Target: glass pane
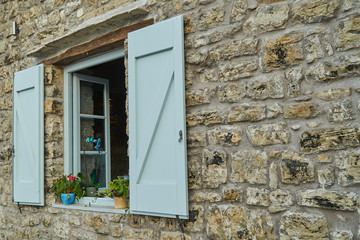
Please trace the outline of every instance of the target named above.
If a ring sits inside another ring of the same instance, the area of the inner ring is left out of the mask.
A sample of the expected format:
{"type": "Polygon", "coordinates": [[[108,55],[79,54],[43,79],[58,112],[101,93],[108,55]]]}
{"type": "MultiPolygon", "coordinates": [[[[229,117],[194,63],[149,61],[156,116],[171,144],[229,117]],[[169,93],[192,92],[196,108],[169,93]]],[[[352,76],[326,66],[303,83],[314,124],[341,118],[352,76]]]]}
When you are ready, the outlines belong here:
{"type": "Polygon", "coordinates": [[[102,187],[106,187],[106,154],[102,153],[100,154],[83,154],[82,152],[81,157],[81,173],[87,178],[86,183],[87,187],[95,187],[97,188],[102,187]]]}
{"type": "Polygon", "coordinates": [[[83,81],[80,81],[80,113],[83,114],[99,115],[103,116],[104,114],[104,85],[100,84],[83,81]]]}
{"type": "Polygon", "coordinates": [[[95,119],[81,118],[80,123],[80,150],[83,151],[96,151],[100,152],[105,150],[105,132],[104,121],[106,120],[100,119],[95,119]],[[93,138],[93,142],[89,142],[85,141],[89,138],[93,138]]]}

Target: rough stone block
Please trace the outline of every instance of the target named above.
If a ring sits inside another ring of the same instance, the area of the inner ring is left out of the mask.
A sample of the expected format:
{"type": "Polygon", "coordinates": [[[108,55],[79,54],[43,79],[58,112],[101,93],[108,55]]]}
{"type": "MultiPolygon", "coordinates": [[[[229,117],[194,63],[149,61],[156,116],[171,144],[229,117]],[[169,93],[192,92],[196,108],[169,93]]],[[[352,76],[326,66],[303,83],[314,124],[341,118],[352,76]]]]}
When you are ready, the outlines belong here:
{"type": "Polygon", "coordinates": [[[140,228],[142,229],[137,228],[125,227],[123,231],[124,240],[125,239],[156,239],[155,234],[153,229],[145,228],[140,228]]]}
{"type": "Polygon", "coordinates": [[[225,60],[240,56],[244,56],[253,55],[257,53],[257,51],[258,39],[254,38],[248,38],[246,39],[238,40],[234,40],[231,42],[223,44],[218,45],[211,49],[210,48],[209,54],[211,59],[217,61],[225,60]]]}
{"type": "Polygon", "coordinates": [[[109,222],[107,218],[105,216],[101,215],[86,213],[88,214],[84,214],[83,219],[83,224],[85,228],[97,233],[105,234],[109,234],[109,222]]]}
{"type": "Polygon", "coordinates": [[[201,173],[201,169],[200,160],[195,157],[189,157],[188,160],[188,188],[191,189],[200,189],[202,185],[201,173]]]}
{"type": "Polygon", "coordinates": [[[335,177],[334,170],[333,168],[326,168],[328,169],[318,170],[318,177],[319,185],[323,188],[325,188],[325,186],[329,186],[333,185],[335,181],[335,177]]]}
{"type": "Polygon", "coordinates": [[[163,240],[191,240],[191,237],[189,235],[178,232],[168,232],[162,231],[161,234],[160,239],[163,240]]]}
{"type": "Polygon", "coordinates": [[[272,76],[269,80],[255,80],[249,81],[248,86],[248,96],[253,99],[262,100],[269,98],[277,99],[285,97],[284,96],[284,85],[282,77],[279,75],[274,75],[276,76],[272,76]]]}
{"type": "Polygon", "coordinates": [[[285,28],[285,24],[289,17],[289,8],[287,4],[282,4],[278,5],[260,5],[248,19],[244,25],[244,30],[248,32],[266,32],[285,28]]]}
{"type": "Polygon", "coordinates": [[[266,153],[258,150],[247,150],[245,151],[239,151],[231,155],[232,161],[232,171],[230,180],[233,182],[248,182],[252,184],[266,184],[267,174],[267,169],[266,171],[268,158],[266,153]]]}
{"type": "Polygon", "coordinates": [[[337,210],[350,211],[357,211],[357,205],[359,201],[359,194],[352,192],[340,192],[324,190],[320,189],[314,190],[309,190],[302,192],[297,193],[297,201],[299,205],[303,206],[320,208],[337,210]]]}
{"type": "Polygon", "coordinates": [[[358,150],[350,150],[346,151],[341,151],[335,158],[336,165],[339,171],[338,176],[338,183],[343,186],[346,186],[360,183],[360,151],[358,150]]]}
{"type": "Polygon", "coordinates": [[[338,39],[337,43],[336,44],[337,50],[341,51],[348,50],[348,49],[360,47],[360,14],[353,14],[355,15],[348,16],[344,18],[337,21],[336,26],[336,31],[338,39]]]}
{"type": "Polygon", "coordinates": [[[295,68],[285,72],[287,89],[288,89],[288,96],[293,97],[299,97],[301,94],[301,81],[303,78],[302,69],[300,68],[295,68]]]}
{"type": "Polygon", "coordinates": [[[314,65],[310,66],[306,72],[306,78],[310,81],[316,81],[320,82],[332,80],[336,80],[340,79],[344,77],[359,76],[360,74],[360,54],[354,55],[349,55],[333,58],[329,60],[318,63],[314,65]]]}
{"type": "Polygon", "coordinates": [[[353,240],[353,233],[349,230],[338,230],[336,231],[332,231],[330,234],[331,240],[353,240]]]}
{"type": "Polygon", "coordinates": [[[333,161],[332,156],[323,154],[319,154],[317,157],[317,161],[320,163],[332,163],[333,161]]]}
{"type": "Polygon", "coordinates": [[[194,201],[199,203],[203,203],[207,201],[213,203],[222,201],[221,200],[221,195],[217,193],[211,192],[197,192],[199,193],[195,193],[192,197],[191,195],[190,201],[194,201]]]}
{"type": "Polygon", "coordinates": [[[232,10],[231,11],[230,20],[233,24],[233,22],[238,22],[236,23],[242,24],[244,19],[245,19],[246,15],[246,11],[248,7],[248,2],[243,0],[236,0],[233,4],[232,10]]]}
{"type": "Polygon", "coordinates": [[[326,218],[321,214],[298,213],[292,212],[287,212],[282,215],[280,222],[280,240],[301,239],[308,239],[327,240],[329,232],[328,231],[328,226],[326,218]]]}
{"type": "Polygon", "coordinates": [[[192,131],[188,133],[187,134],[187,146],[190,147],[203,147],[207,145],[207,136],[206,131],[195,131],[197,132],[192,131]]]}
{"type": "Polygon", "coordinates": [[[222,192],[223,194],[223,199],[230,202],[241,202],[242,200],[242,194],[243,196],[242,190],[236,187],[226,187],[228,188],[224,188],[222,192]]]}
{"type": "Polygon", "coordinates": [[[212,151],[205,149],[204,148],[202,159],[202,180],[207,184],[214,185],[214,187],[216,187],[221,183],[225,183],[227,180],[227,168],[226,153],[223,151],[212,151]]]}
{"type": "Polygon", "coordinates": [[[284,68],[295,65],[299,64],[304,58],[304,54],[301,40],[303,39],[302,33],[298,32],[293,32],[286,34],[282,35],[275,40],[271,40],[265,43],[264,53],[263,58],[263,63],[266,70],[271,70],[275,69],[284,68]]]}
{"type": "Polygon", "coordinates": [[[298,21],[305,23],[308,23],[321,22],[325,20],[330,18],[335,17],[335,13],[336,11],[340,6],[339,1],[337,0],[309,0],[305,1],[298,1],[294,2],[292,12],[293,10],[293,18],[298,21]]]}
{"type": "Polygon", "coordinates": [[[360,2],[357,0],[344,0],[343,6],[343,10],[346,11],[360,7],[360,2]]]}
{"type": "Polygon", "coordinates": [[[227,205],[212,205],[209,211],[206,216],[207,225],[206,225],[208,237],[211,239],[261,239],[274,240],[275,238],[273,226],[272,221],[270,214],[265,211],[259,210],[250,210],[246,208],[237,206],[227,205]]]}
{"type": "Polygon", "coordinates": [[[322,50],[322,46],[320,38],[321,37],[317,34],[313,34],[315,35],[311,35],[305,38],[304,42],[304,46],[308,54],[306,58],[306,60],[308,63],[312,63],[314,60],[322,58],[325,56],[325,52],[322,50]]]}
{"type": "Polygon", "coordinates": [[[234,126],[223,126],[218,128],[208,131],[209,141],[212,144],[218,144],[224,146],[237,146],[241,140],[241,135],[242,137],[243,133],[240,127],[234,126]]]}
{"type": "Polygon", "coordinates": [[[353,117],[352,104],[350,100],[344,100],[342,101],[333,103],[328,110],[327,116],[329,121],[332,122],[342,122],[346,120],[350,120],[354,118],[353,117]]]}
{"type": "Polygon", "coordinates": [[[340,126],[335,128],[319,129],[306,131],[302,134],[299,142],[301,147],[301,151],[306,152],[317,152],[322,151],[342,149],[349,146],[354,147],[360,145],[360,129],[356,127],[357,128],[352,128],[340,126]]]}
{"type": "Polygon", "coordinates": [[[231,81],[239,80],[240,79],[253,76],[254,72],[258,69],[258,64],[256,60],[251,60],[253,61],[242,61],[239,63],[229,63],[220,65],[219,70],[219,77],[220,81],[224,82],[231,81]]]}
{"type": "Polygon", "coordinates": [[[215,110],[210,110],[206,111],[199,111],[195,113],[187,114],[187,125],[190,127],[192,127],[200,124],[209,125],[223,122],[223,117],[221,113],[219,111],[215,110]]]}
{"type": "Polygon", "coordinates": [[[280,122],[278,123],[272,124],[252,125],[248,126],[247,131],[247,136],[251,143],[252,144],[256,146],[263,146],[281,144],[285,144],[289,143],[290,139],[290,133],[285,122],[280,122]]]}
{"type": "Polygon", "coordinates": [[[236,84],[226,84],[219,86],[218,93],[218,97],[220,102],[229,102],[231,103],[238,102],[245,97],[247,92],[247,88],[246,84],[242,83],[236,84]]]}
{"type": "Polygon", "coordinates": [[[312,163],[307,159],[301,155],[295,152],[291,151],[284,151],[281,157],[281,163],[280,167],[281,171],[281,178],[283,183],[295,183],[295,184],[311,182],[315,181],[314,176],[314,167],[312,163]]]}
{"type": "Polygon", "coordinates": [[[273,190],[277,188],[278,186],[278,177],[277,166],[274,162],[272,163],[271,164],[269,168],[269,187],[273,190]]]}
{"type": "Polygon", "coordinates": [[[283,114],[283,110],[281,106],[277,103],[270,105],[267,106],[266,111],[266,117],[269,119],[277,118],[282,112],[283,114]]]}
{"type": "Polygon", "coordinates": [[[225,14],[224,8],[223,6],[219,6],[211,9],[207,9],[206,11],[201,12],[199,16],[198,27],[201,30],[206,30],[220,25],[223,23],[225,14]]]}
{"type": "Polygon", "coordinates": [[[217,89],[213,89],[205,88],[204,89],[200,89],[186,93],[186,105],[189,106],[193,106],[205,104],[210,103],[210,101],[213,95],[215,94],[216,90],[217,89]]]}
{"type": "Polygon", "coordinates": [[[187,52],[185,58],[186,62],[191,64],[198,65],[202,63],[207,59],[208,55],[209,54],[205,51],[203,50],[199,50],[197,51],[191,51],[187,52]]]}
{"type": "Polygon", "coordinates": [[[44,111],[45,115],[53,114],[60,115],[60,117],[63,113],[63,106],[62,102],[61,102],[57,100],[45,100],[44,105],[44,111]]]}
{"type": "Polygon", "coordinates": [[[270,204],[269,194],[270,194],[269,190],[265,189],[254,188],[248,187],[246,191],[247,199],[247,201],[246,201],[248,205],[265,206],[269,206],[270,204]]]}
{"type": "Polygon", "coordinates": [[[284,117],[287,118],[291,119],[296,118],[311,118],[315,117],[319,114],[320,110],[319,109],[319,105],[315,103],[302,103],[300,104],[290,105],[285,107],[284,110],[284,117]]]}
{"type": "Polygon", "coordinates": [[[269,197],[271,204],[269,208],[269,210],[272,214],[273,213],[284,211],[290,208],[293,204],[293,198],[290,192],[286,190],[283,190],[280,189],[270,192],[270,196],[269,197]]]}
{"type": "Polygon", "coordinates": [[[263,105],[243,104],[242,105],[238,105],[230,109],[228,115],[228,122],[234,122],[253,121],[258,121],[262,120],[266,118],[266,107],[267,106],[263,105]]]}
{"type": "Polygon", "coordinates": [[[317,98],[328,101],[342,99],[351,95],[351,88],[331,88],[333,89],[329,89],[322,91],[316,92],[315,94],[317,98]]]}

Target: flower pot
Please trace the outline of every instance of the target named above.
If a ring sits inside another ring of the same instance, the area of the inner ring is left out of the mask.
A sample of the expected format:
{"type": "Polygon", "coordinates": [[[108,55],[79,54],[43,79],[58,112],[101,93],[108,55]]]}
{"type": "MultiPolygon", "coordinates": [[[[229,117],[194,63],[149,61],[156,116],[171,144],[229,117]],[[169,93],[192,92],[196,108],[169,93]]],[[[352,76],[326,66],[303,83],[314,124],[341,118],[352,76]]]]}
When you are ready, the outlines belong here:
{"type": "Polygon", "coordinates": [[[96,187],[87,187],[86,190],[86,196],[90,197],[94,197],[98,196],[96,194],[97,190],[96,187]]]}
{"type": "Polygon", "coordinates": [[[122,209],[127,208],[126,199],[127,198],[119,197],[114,197],[115,205],[115,209],[122,209]]]}
{"type": "Polygon", "coordinates": [[[74,203],[75,197],[75,193],[62,193],[61,195],[61,199],[64,205],[69,205],[74,203]]]}

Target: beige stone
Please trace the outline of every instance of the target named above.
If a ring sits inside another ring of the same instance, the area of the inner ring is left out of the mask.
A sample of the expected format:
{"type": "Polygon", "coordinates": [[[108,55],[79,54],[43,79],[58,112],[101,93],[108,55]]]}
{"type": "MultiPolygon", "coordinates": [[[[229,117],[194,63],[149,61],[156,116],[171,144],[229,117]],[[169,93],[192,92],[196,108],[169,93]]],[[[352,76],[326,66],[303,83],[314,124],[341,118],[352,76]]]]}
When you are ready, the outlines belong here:
{"type": "Polygon", "coordinates": [[[309,23],[320,22],[333,17],[335,16],[335,12],[339,7],[340,5],[338,0],[308,0],[306,1],[298,1],[293,4],[293,10],[292,10],[294,15],[293,17],[294,19],[304,23],[309,23]]]}
{"type": "Polygon", "coordinates": [[[263,146],[281,144],[285,144],[289,143],[290,137],[290,133],[285,122],[280,122],[278,123],[272,124],[252,125],[248,126],[246,133],[248,138],[253,145],[258,146],[263,146]]]}
{"type": "Polygon", "coordinates": [[[338,50],[342,51],[354,48],[360,47],[360,40],[359,42],[360,34],[360,14],[353,14],[355,15],[348,16],[344,18],[337,21],[336,26],[336,31],[338,39],[336,46],[338,50]]]}
{"type": "Polygon", "coordinates": [[[213,185],[216,186],[221,183],[225,183],[227,180],[227,159],[226,161],[227,154],[223,151],[212,151],[205,149],[204,148],[202,159],[202,178],[203,182],[211,184],[215,184],[213,185]]]}
{"type": "Polygon", "coordinates": [[[217,89],[213,89],[205,88],[204,89],[200,89],[196,90],[186,93],[186,105],[188,106],[192,106],[206,104],[210,103],[212,96],[215,94],[216,90],[217,89]]]}
{"type": "Polygon", "coordinates": [[[342,122],[346,120],[350,120],[353,119],[352,102],[349,100],[341,100],[343,101],[336,102],[332,104],[331,105],[328,109],[327,117],[330,122],[342,122]]]}
{"type": "Polygon", "coordinates": [[[247,91],[247,87],[244,83],[240,83],[238,84],[226,84],[219,86],[218,91],[218,97],[220,102],[231,102],[229,103],[240,102],[246,95],[247,91]]]}
{"type": "Polygon", "coordinates": [[[233,182],[248,182],[252,184],[266,184],[267,172],[266,168],[268,159],[266,152],[255,150],[246,150],[244,151],[239,151],[231,155],[232,161],[232,171],[230,179],[233,182]]]}
{"type": "Polygon", "coordinates": [[[319,154],[317,157],[317,161],[320,163],[331,163],[333,162],[332,157],[333,156],[323,154],[319,154]]]}
{"type": "Polygon", "coordinates": [[[340,127],[320,129],[305,131],[301,136],[300,141],[301,151],[306,152],[315,152],[331,150],[342,149],[348,146],[352,146],[352,147],[360,145],[360,132],[359,128],[354,128],[339,126],[340,127]]]}
{"type": "Polygon", "coordinates": [[[253,61],[241,61],[240,63],[222,64],[220,65],[219,70],[219,78],[221,82],[233,81],[253,76],[254,72],[258,69],[258,64],[256,60],[251,60],[253,61]]]}
{"type": "Polygon", "coordinates": [[[191,195],[190,201],[194,201],[200,203],[207,202],[207,201],[212,203],[219,202],[221,201],[221,197],[220,194],[212,192],[197,192],[199,193],[195,193],[192,197],[191,195]]]}
{"type": "Polygon", "coordinates": [[[271,164],[269,168],[269,187],[273,190],[277,188],[278,186],[278,177],[277,166],[274,162],[272,163],[271,164]]]}
{"type": "Polygon", "coordinates": [[[273,213],[284,211],[289,209],[293,204],[293,198],[290,192],[286,190],[277,189],[277,190],[270,192],[269,198],[271,203],[269,209],[270,212],[273,213]]]}
{"type": "Polygon", "coordinates": [[[351,88],[333,88],[331,89],[330,89],[318,92],[315,93],[316,97],[317,97],[320,99],[328,101],[342,99],[351,95],[351,88]]]}
{"type": "Polygon", "coordinates": [[[344,0],[343,6],[343,10],[346,11],[354,9],[360,7],[360,2],[357,0],[344,0]]]}
{"type": "Polygon", "coordinates": [[[223,199],[230,202],[241,202],[242,200],[242,194],[243,196],[242,190],[236,187],[226,187],[228,188],[224,188],[222,192],[223,192],[223,199]]]}
{"type": "Polygon", "coordinates": [[[240,105],[238,105],[234,107],[232,107],[229,111],[228,118],[228,122],[234,122],[253,121],[257,121],[265,119],[266,115],[266,106],[264,105],[244,104],[240,105]]]}
{"type": "Polygon", "coordinates": [[[190,51],[186,53],[185,59],[187,63],[198,65],[202,63],[207,59],[208,55],[209,54],[205,51],[203,50],[200,50],[196,51],[190,51]]]}
{"type": "Polygon", "coordinates": [[[224,126],[217,128],[208,131],[209,141],[212,144],[218,144],[224,146],[238,146],[242,138],[243,133],[240,127],[234,126],[224,126]]]}
{"type": "Polygon", "coordinates": [[[284,86],[283,79],[280,75],[277,75],[273,76],[268,79],[257,79],[249,81],[248,86],[248,96],[253,99],[259,100],[264,100],[268,98],[278,99],[284,97],[284,86]]]}
{"type": "Polygon", "coordinates": [[[187,114],[187,125],[190,127],[194,126],[199,125],[199,124],[210,125],[223,122],[223,117],[221,113],[217,110],[209,110],[205,111],[199,111],[195,113],[187,114]]]}
{"type": "Polygon", "coordinates": [[[222,44],[220,44],[210,49],[209,54],[210,58],[215,61],[219,61],[224,60],[231,59],[235,57],[253,55],[257,53],[257,51],[258,39],[254,38],[245,38],[247,39],[235,40],[234,40],[228,43],[222,44]]]}
{"type": "Polygon", "coordinates": [[[44,105],[44,112],[46,115],[51,114],[62,115],[63,113],[63,106],[62,102],[61,102],[57,100],[52,100],[48,99],[50,100],[45,100],[44,105]]]}
{"type": "Polygon", "coordinates": [[[329,232],[328,231],[328,226],[326,218],[321,214],[298,213],[292,212],[287,212],[282,215],[280,223],[280,240],[301,239],[310,239],[327,240],[329,232]]]}
{"type": "Polygon", "coordinates": [[[201,168],[200,159],[199,159],[196,157],[188,157],[188,188],[191,189],[200,189],[202,185],[201,172],[201,168]]]}
{"type": "Polygon", "coordinates": [[[322,47],[320,37],[318,34],[313,34],[315,35],[311,35],[305,38],[304,42],[304,46],[308,54],[306,58],[306,60],[308,63],[312,63],[314,60],[323,58],[325,55],[325,53],[322,49],[322,47]]]}
{"type": "Polygon", "coordinates": [[[282,153],[280,169],[281,169],[281,179],[283,183],[295,183],[295,184],[311,182],[315,181],[314,174],[314,167],[312,163],[307,159],[303,156],[296,152],[288,150],[282,153]]]}
{"type": "Polygon", "coordinates": [[[263,189],[248,187],[246,190],[247,201],[245,202],[249,205],[262,206],[269,206],[270,204],[269,194],[270,194],[269,190],[265,189],[263,189]]]}
{"type": "Polygon", "coordinates": [[[335,157],[336,166],[338,169],[338,183],[343,186],[346,186],[360,183],[360,151],[356,150],[349,150],[347,151],[340,151],[335,157]]]}
{"type": "Polygon", "coordinates": [[[311,121],[312,122],[307,122],[306,124],[308,128],[315,128],[321,125],[321,122],[311,121]]]}
{"type": "Polygon", "coordinates": [[[284,110],[284,117],[287,118],[293,119],[294,118],[311,118],[316,117],[319,113],[319,105],[314,103],[300,103],[302,104],[290,105],[285,107],[284,110]]]}
{"type": "Polygon", "coordinates": [[[307,190],[303,192],[299,192],[297,195],[297,201],[299,205],[303,206],[320,208],[337,210],[352,211],[356,211],[359,197],[359,195],[353,192],[340,192],[317,189],[315,190],[307,190]]]}
{"type": "Polygon", "coordinates": [[[160,239],[163,240],[191,240],[191,237],[189,235],[178,232],[166,232],[162,231],[161,234],[160,239]]]}
{"type": "Polygon", "coordinates": [[[254,12],[247,20],[244,25],[244,30],[248,32],[266,32],[285,28],[285,24],[289,17],[289,6],[286,4],[280,4],[278,5],[260,5],[254,12]]]}
{"type": "Polygon", "coordinates": [[[339,230],[335,231],[332,231],[330,234],[332,240],[352,240],[353,238],[353,233],[349,230],[339,230]]]}
{"type": "Polygon", "coordinates": [[[241,24],[246,17],[246,12],[248,5],[248,1],[244,0],[236,0],[233,4],[232,11],[231,9],[230,21],[232,22],[236,22],[241,24]]]}
{"type": "Polygon", "coordinates": [[[145,228],[140,228],[142,229],[137,228],[125,227],[123,233],[123,238],[124,240],[139,239],[153,239],[155,238],[155,234],[153,229],[145,228]]]}
{"type": "Polygon", "coordinates": [[[266,117],[269,119],[277,118],[282,112],[283,114],[283,110],[282,107],[277,103],[273,103],[275,104],[268,105],[266,109],[266,117]]]}
{"type": "Polygon", "coordinates": [[[207,10],[199,14],[198,28],[201,30],[205,30],[219,25],[223,23],[225,14],[223,6],[220,6],[207,10]]]}
{"type": "Polygon", "coordinates": [[[98,214],[87,213],[83,215],[83,224],[85,228],[93,232],[104,234],[109,234],[109,222],[107,218],[104,215],[98,214]]]}
{"type": "Polygon", "coordinates": [[[328,169],[318,170],[318,177],[319,185],[323,188],[325,188],[325,186],[329,186],[333,185],[335,181],[335,177],[334,170],[333,168],[326,168],[328,169]]]}

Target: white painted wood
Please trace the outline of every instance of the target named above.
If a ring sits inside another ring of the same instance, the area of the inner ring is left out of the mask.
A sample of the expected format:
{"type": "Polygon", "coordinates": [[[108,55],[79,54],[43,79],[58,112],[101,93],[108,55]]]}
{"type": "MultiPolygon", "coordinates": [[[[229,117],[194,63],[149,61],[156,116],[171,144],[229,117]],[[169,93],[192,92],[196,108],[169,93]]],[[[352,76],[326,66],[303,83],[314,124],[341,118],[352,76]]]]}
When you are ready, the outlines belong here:
{"type": "Polygon", "coordinates": [[[13,196],[14,202],[26,205],[44,205],[44,110],[44,65],[38,65],[15,73],[13,87],[13,122],[14,130],[13,181],[13,196]]]}
{"type": "Polygon", "coordinates": [[[188,218],[188,204],[186,142],[185,107],[183,19],[182,15],[130,33],[128,37],[128,43],[129,107],[130,188],[130,209],[132,213],[148,215],[174,217],[178,215],[182,218],[188,218]],[[182,141],[178,142],[180,130],[183,134],[182,141]]]}

